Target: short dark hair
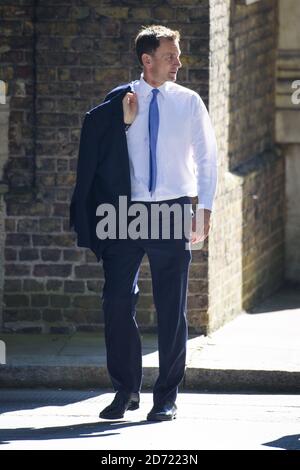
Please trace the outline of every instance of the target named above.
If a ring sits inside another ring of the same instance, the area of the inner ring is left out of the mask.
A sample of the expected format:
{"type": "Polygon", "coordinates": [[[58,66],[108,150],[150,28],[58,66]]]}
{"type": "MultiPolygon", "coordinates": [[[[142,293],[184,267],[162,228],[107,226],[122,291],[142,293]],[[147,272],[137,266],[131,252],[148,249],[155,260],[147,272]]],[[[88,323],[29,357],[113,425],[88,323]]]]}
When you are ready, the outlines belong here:
{"type": "Polygon", "coordinates": [[[175,41],[175,40],[180,41],[180,35],[179,31],[170,29],[162,25],[151,25],[149,26],[142,26],[142,27],[135,39],[135,46],[136,52],[140,65],[144,66],[143,65],[142,60],[142,53],[150,54],[154,52],[160,45],[160,39],[163,38],[175,41]]]}

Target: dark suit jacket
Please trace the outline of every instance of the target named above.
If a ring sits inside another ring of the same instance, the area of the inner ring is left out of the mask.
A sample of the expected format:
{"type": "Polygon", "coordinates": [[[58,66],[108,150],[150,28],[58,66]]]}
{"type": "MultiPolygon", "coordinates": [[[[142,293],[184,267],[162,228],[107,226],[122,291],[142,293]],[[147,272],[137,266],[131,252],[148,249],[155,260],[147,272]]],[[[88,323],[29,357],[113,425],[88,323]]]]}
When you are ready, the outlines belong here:
{"type": "Polygon", "coordinates": [[[109,240],[99,240],[96,234],[96,226],[99,219],[96,215],[96,208],[101,203],[110,203],[116,206],[119,195],[127,196],[129,202],[131,198],[131,189],[128,151],[124,124],[122,99],[127,92],[133,92],[132,82],[113,89],[106,97],[103,103],[86,113],[81,132],[77,170],[76,185],[72,196],[70,208],[70,228],[74,227],[77,237],[77,246],[90,248],[96,255],[99,262],[101,258],[101,253],[105,245],[109,240]]]}

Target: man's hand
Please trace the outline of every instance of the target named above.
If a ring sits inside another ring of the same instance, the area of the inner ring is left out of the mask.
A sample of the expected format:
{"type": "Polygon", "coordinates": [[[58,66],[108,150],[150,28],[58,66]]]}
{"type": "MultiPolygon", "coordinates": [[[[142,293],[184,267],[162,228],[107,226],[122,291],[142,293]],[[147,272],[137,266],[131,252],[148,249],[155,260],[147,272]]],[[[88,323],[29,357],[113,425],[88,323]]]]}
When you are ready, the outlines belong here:
{"type": "Polygon", "coordinates": [[[192,244],[197,243],[203,241],[207,238],[209,232],[210,226],[210,219],[211,211],[207,209],[206,209],[201,208],[197,209],[192,220],[192,230],[190,239],[192,244]]]}
{"type": "Polygon", "coordinates": [[[122,101],[123,105],[124,123],[128,124],[132,124],[136,116],[138,108],[137,94],[135,93],[127,92],[122,101]]]}

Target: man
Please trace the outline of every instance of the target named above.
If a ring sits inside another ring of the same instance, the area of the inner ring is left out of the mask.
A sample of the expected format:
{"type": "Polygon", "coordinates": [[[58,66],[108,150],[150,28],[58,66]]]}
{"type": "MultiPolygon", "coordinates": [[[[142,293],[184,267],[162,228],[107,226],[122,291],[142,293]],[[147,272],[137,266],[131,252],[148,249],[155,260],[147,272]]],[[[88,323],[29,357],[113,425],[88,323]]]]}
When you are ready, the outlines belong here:
{"type": "MultiPolygon", "coordinates": [[[[111,240],[101,247],[105,280],[102,299],[105,322],[105,336],[107,352],[107,366],[116,394],[113,402],[100,413],[100,417],[106,419],[121,419],[127,410],[134,410],[139,407],[142,372],[141,342],[135,318],[135,308],[139,294],[137,282],[139,269],[143,256],[147,254],[151,270],[154,302],[157,314],[159,361],[159,374],[153,389],[153,407],[147,415],[149,421],[174,420],[177,411],[176,400],[179,385],[184,375],[185,367],[187,334],[186,305],[188,274],[191,257],[191,244],[203,241],[209,233],[210,218],[216,186],[217,172],[215,138],[207,111],[199,95],[192,90],[176,84],[177,73],[180,66],[180,33],[163,26],[153,25],[141,29],[135,40],[136,52],[143,71],[139,80],[133,82],[129,91],[128,86],[121,86],[109,93],[102,107],[92,110],[95,122],[100,112],[110,115],[111,125],[105,132],[98,125],[102,146],[109,141],[113,147],[124,138],[118,129],[120,139],[106,138],[116,122],[111,116],[117,116],[110,109],[120,109],[120,95],[127,148],[130,177],[130,204],[137,202],[144,204],[150,214],[154,204],[166,204],[170,207],[175,203],[181,208],[188,203],[198,201],[187,248],[187,237],[164,239],[160,238],[120,239],[111,240]],[[204,222],[199,228],[195,221],[200,219],[204,222]]],[[[85,172],[84,148],[89,146],[88,159],[93,152],[91,142],[92,131],[82,131],[78,174],[85,172]]],[[[87,181],[78,176],[77,186],[73,211],[86,211],[86,196],[83,209],[82,197],[87,181]]],[[[119,184],[121,178],[116,179],[113,169],[102,169],[103,184],[112,177],[119,184]]],[[[114,166],[116,172],[124,159],[117,153],[120,162],[114,166]]],[[[108,158],[106,153],[101,160],[107,165],[108,158]]],[[[91,179],[91,166],[85,177],[91,179]]],[[[104,190],[98,201],[104,201],[104,190]]],[[[149,214],[149,227],[154,223],[149,214]]],[[[81,246],[90,246],[86,240],[81,246]]],[[[95,191],[101,186],[99,182],[95,187],[95,191]]],[[[78,232],[85,233],[83,226],[78,232]]]]}

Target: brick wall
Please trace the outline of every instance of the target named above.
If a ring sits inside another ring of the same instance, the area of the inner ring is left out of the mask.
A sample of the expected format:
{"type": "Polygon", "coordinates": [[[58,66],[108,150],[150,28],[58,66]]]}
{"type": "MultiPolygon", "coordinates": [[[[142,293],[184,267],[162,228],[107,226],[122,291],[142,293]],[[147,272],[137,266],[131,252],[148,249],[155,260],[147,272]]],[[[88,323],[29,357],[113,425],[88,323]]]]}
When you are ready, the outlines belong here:
{"type": "Polygon", "coordinates": [[[208,280],[209,284],[209,308],[202,326],[209,331],[213,330],[227,321],[232,315],[237,314],[241,307],[241,296],[240,292],[241,280],[241,253],[242,249],[240,237],[242,218],[240,207],[242,196],[239,178],[234,177],[228,170],[229,122],[230,69],[229,64],[230,0],[213,0],[210,4],[210,46],[211,52],[210,61],[209,98],[209,109],[216,135],[218,150],[218,178],[217,197],[215,201],[210,233],[208,242],[209,248],[208,280]]]}
{"type": "MultiPolygon", "coordinates": [[[[5,179],[9,182],[11,187],[15,189],[22,188],[29,188],[33,184],[35,150],[34,145],[34,83],[35,79],[34,64],[34,15],[33,2],[28,0],[12,2],[3,0],[0,5],[1,28],[0,33],[1,42],[0,51],[1,55],[0,76],[8,85],[7,90],[10,116],[9,131],[9,161],[6,167],[5,179]]],[[[1,178],[3,167],[5,162],[1,162],[1,178]]]]}
{"type": "Polygon", "coordinates": [[[230,120],[229,163],[230,169],[234,169],[248,160],[253,156],[259,154],[274,145],[274,91],[275,65],[277,38],[276,26],[277,22],[277,15],[276,0],[266,0],[256,4],[245,6],[232,2],[230,24],[230,103],[229,108],[230,120]]]}
{"type": "Polygon", "coordinates": [[[284,259],[283,233],[284,223],[284,168],[282,156],[274,144],[275,98],[274,94],[277,27],[277,1],[268,0],[247,6],[234,1],[226,2],[216,0],[211,2],[212,68],[210,79],[210,111],[215,122],[220,150],[220,172],[218,197],[213,221],[214,227],[210,238],[209,277],[209,292],[210,296],[208,329],[213,330],[252,305],[278,288],[283,279],[284,259]],[[228,96],[228,107],[222,106],[226,99],[224,95],[228,96]]]}
{"type": "MultiPolygon", "coordinates": [[[[63,332],[75,329],[87,330],[101,327],[103,320],[99,295],[103,284],[103,271],[91,252],[76,247],[74,233],[68,230],[68,208],[74,184],[80,130],[85,111],[98,104],[110,89],[123,82],[138,78],[141,72],[133,51],[133,40],[141,25],[156,22],[181,30],[182,36],[183,66],[178,75],[178,82],[199,92],[206,102],[208,98],[208,72],[209,38],[208,0],[128,1],[121,2],[92,0],[82,1],[55,0],[49,3],[20,0],[1,2],[1,15],[4,19],[4,40],[1,44],[2,78],[8,81],[11,106],[9,128],[9,159],[5,169],[5,179],[9,184],[9,191],[6,197],[5,291],[3,317],[5,327],[12,330],[48,332],[63,332]]],[[[188,305],[190,325],[198,328],[207,309],[207,249],[195,255],[191,268],[188,305]]],[[[141,294],[138,310],[138,319],[141,326],[152,327],[155,322],[149,267],[145,258],[141,271],[140,284],[141,294]]]]}
{"type": "MultiPolygon", "coordinates": [[[[18,212],[10,209],[14,206],[14,201],[24,203],[31,193],[34,180],[34,164],[35,156],[34,133],[34,83],[35,79],[34,66],[34,17],[33,2],[28,0],[11,2],[3,0],[0,6],[1,27],[0,32],[0,79],[7,83],[7,97],[5,106],[1,104],[1,182],[6,181],[11,189],[5,204],[3,200],[3,194],[6,190],[5,185],[1,183],[1,249],[1,288],[3,280],[5,293],[3,305],[5,309],[7,291],[12,291],[16,298],[15,302],[21,302],[22,298],[18,296],[22,289],[22,282],[20,278],[30,274],[30,267],[26,265],[19,266],[17,259],[17,253],[22,250],[22,235],[17,217],[18,212]],[[12,217],[6,217],[7,210],[12,217]]],[[[14,312],[9,318],[4,310],[2,312],[2,324],[14,317],[14,312]]],[[[18,213],[22,214],[22,204],[20,204],[18,213]]],[[[25,307],[28,302],[25,298],[25,307]]],[[[13,296],[9,300],[13,301],[13,296]]]]}
{"type": "Polygon", "coordinates": [[[248,308],[277,289],[282,282],[284,274],[284,161],[280,152],[275,146],[275,89],[277,36],[278,32],[277,21],[277,0],[267,0],[248,7],[237,6],[232,10],[231,47],[231,60],[232,72],[230,82],[231,86],[230,101],[230,138],[229,159],[231,169],[243,177],[243,202],[242,206],[243,218],[242,234],[243,254],[242,258],[243,280],[242,286],[243,308],[248,308]],[[240,89],[244,91],[240,97],[240,89]]]}
{"type": "MultiPolygon", "coordinates": [[[[1,15],[4,19],[3,38],[0,46],[2,78],[9,84],[9,158],[4,167],[4,180],[10,185],[2,212],[5,216],[5,271],[3,323],[10,330],[63,332],[75,329],[90,330],[101,327],[103,320],[99,295],[103,284],[103,271],[91,252],[76,247],[74,233],[68,230],[68,213],[70,198],[74,185],[80,129],[85,111],[101,102],[107,91],[120,83],[138,78],[141,72],[133,51],[134,37],[140,26],[154,22],[167,25],[182,32],[183,66],[178,75],[178,82],[199,92],[207,104],[215,127],[219,151],[219,182],[210,235],[202,251],[194,252],[190,273],[188,308],[189,325],[194,331],[205,332],[215,329],[278,287],[283,276],[284,168],[281,153],[274,147],[274,105],[275,61],[277,26],[277,0],[266,0],[247,6],[233,0],[210,0],[192,0],[146,1],[130,0],[121,2],[92,0],[82,1],[55,0],[50,4],[25,0],[1,1],[1,15]]],[[[138,319],[141,326],[152,328],[155,322],[149,266],[146,257],[142,264],[139,283],[141,292],[138,308],[138,319]]]]}

